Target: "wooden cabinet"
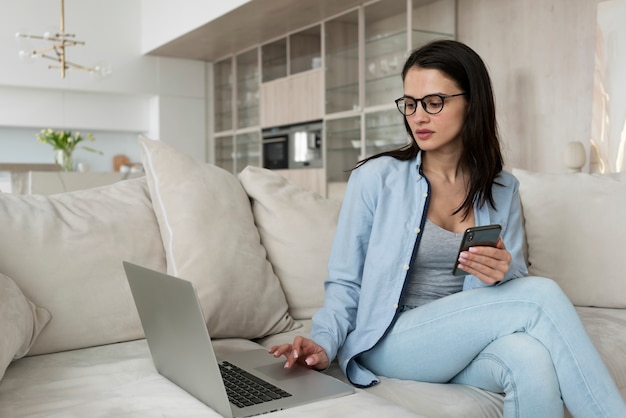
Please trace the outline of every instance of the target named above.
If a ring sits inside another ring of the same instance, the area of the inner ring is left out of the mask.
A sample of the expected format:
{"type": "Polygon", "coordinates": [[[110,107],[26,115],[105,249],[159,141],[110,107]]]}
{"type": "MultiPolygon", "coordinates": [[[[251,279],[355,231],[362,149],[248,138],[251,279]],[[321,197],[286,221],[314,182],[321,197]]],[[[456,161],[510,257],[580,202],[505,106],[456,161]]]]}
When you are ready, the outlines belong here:
{"type": "Polygon", "coordinates": [[[270,127],[321,119],[324,115],[323,94],[321,87],[323,78],[323,70],[314,70],[265,83],[261,87],[261,127],[270,127]]]}

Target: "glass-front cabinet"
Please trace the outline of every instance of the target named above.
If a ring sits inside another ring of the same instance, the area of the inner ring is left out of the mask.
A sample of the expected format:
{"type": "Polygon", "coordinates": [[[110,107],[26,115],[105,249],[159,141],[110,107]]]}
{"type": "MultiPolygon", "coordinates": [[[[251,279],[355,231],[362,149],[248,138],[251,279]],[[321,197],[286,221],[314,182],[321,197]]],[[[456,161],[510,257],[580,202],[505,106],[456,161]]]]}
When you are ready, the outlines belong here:
{"type": "Polygon", "coordinates": [[[393,109],[371,112],[365,114],[365,156],[367,157],[382,152],[398,148],[408,143],[408,138],[404,123],[403,117],[394,107],[393,109]]]}
{"type": "Polygon", "coordinates": [[[324,35],[325,43],[325,110],[327,114],[360,109],[359,94],[359,12],[355,10],[326,22],[324,35]]]}
{"type": "Polygon", "coordinates": [[[228,58],[215,63],[214,68],[214,114],[215,132],[221,132],[233,129],[233,71],[232,58],[228,58]]]}
{"type": "Polygon", "coordinates": [[[260,118],[259,115],[259,69],[258,48],[236,55],[236,64],[237,84],[236,88],[237,94],[237,129],[258,126],[260,118]]]}
{"type": "Polygon", "coordinates": [[[290,75],[297,74],[306,71],[316,69],[321,67],[321,25],[317,25],[312,27],[290,35],[289,40],[289,50],[290,62],[289,71],[290,75]]]}
{"type": "Polygon", "coordinates": [[[429,0],[413,0],[411,37],[412,48],[417,48],[431,41],[439,39],[455,39],[456,35],[456,16],[455,12],[456,4],[456,0],[439,0],[434,2],[429,0]]]}
{"type": "Polygon", "coordinates": [[[235,173],[240,173],[247,165],[256,166],[261,166],[261,136],[259,130],[255,130],[250,132],[238,134],[235,137],[235,167],[234,169],[235,173]]]}
{"type": "Polygon", "coordinates": [[[234,169],[234,150],[233,135],[226,135],[224,136],[217,136],[214,138],[215,160],[215,165],[224,169],[232,173],[234,169]]]}
{"type": "Polygon", "coordinates": [[[266,44],[261,47],[262,59],[262,81],[267,82],[282,78],[287,76],[287,38],[283,38],[276,41],[266,44]]]}
{"type": "Polygon", "coordinates": [[[349,176],[349,172],[360,158],[362,149],[361,132],[361,115],[345,118],[327,120],[325,125],[326,141],[326,172],[327,182],[346,182],[349,176]]]}
{"type": "Polygon", "coordinates": [[[365,38],[364,42],[365,90],[365,106],[389,105],[394,100],[402,94],[402,85],[400,74],[405,59],[407,55],[407,0],[385,0],[365,7],[365,38]]]}

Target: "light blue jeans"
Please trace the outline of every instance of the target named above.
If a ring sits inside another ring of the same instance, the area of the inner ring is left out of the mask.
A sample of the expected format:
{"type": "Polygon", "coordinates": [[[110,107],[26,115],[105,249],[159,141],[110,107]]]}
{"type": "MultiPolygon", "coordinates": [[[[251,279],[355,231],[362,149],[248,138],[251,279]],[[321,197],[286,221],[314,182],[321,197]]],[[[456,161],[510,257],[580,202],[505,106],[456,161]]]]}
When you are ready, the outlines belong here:
{"type": "Polygon", "coordinates": [[[385,337],[371,350],[359,356],[358,361],[378,375],[426,382],[467,384],[490,391],[504,394],[504,417],[564,417],[563,402],[574,417],[586,418],[597,417],[613,418],[626,416],[626,405],[606,367],[588,336],[573,306],[555,282],[546,278],[528,277],[510,281],[498,286],[482,288],[458,293],[401,313],[385,337]]]}

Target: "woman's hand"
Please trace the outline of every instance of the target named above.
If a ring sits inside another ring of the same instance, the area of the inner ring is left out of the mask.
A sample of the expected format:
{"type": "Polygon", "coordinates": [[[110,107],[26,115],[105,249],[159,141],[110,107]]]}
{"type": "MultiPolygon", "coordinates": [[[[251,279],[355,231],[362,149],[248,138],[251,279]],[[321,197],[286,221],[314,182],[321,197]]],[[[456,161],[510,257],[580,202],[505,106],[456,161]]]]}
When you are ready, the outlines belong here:
{"type": "Polygon", "coordinates": [[[313,341],[304,337],[299,336],[294,339],[293,344],[285,344],[271,347],[268,352],[277,358],[284,354],[287,359],[284,368],[291,368],[296,361],[307,367],[322,370],[327,368],[329,364],[329,360],[327,354],[324,349],[313,341]]]}
{"type": "Polygon", "coordinates": [[[490,285],[494,284],[503,280],[508,271],[512,257],[505,247],[501,237],[499,237],[495,247],[481,246],[470,247],[468,251],[461,252],[458,262],[458,267],[467,272],[473,275],[482,281],[490,285]]]}

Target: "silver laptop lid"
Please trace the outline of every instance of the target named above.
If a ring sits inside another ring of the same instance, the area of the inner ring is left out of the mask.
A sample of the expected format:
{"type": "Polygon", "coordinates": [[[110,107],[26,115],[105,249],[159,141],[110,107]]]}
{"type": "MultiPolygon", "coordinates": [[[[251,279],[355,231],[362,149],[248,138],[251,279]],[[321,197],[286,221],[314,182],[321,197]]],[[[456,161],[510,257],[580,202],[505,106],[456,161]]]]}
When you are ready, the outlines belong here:
{"type": "Polygon", "coordinates": [[[124,267],[154,363],[158,372],[212,408],[221,415],[229,418],[233,416],[214,352],[199,303],[192,283],[181,279],[172,280],[172,277],[123,261],[124,267]]]}

